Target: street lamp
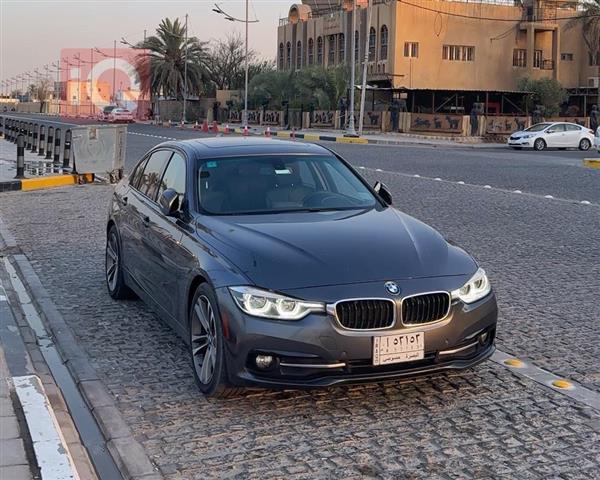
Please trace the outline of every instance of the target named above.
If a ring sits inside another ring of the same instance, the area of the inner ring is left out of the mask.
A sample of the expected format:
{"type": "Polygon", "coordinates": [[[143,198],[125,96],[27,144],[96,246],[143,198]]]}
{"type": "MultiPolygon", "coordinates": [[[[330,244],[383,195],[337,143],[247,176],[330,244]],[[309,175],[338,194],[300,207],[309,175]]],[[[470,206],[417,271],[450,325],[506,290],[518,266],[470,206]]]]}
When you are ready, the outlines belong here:
{"type": "Polygon", "coordinates": [[[259,23],[258,18],[249,22],[248,15],[248,0],[245,1],[245,20],[239,19],[232,16],[227,13],[216,3],[215,6],[212,10],[219,14],[224,15],[225,19],[232,22],[240,22],[245,23],[245,80],[244,103],[244,108],[242,118],[242,126],[246,127],[248,123],[248,78],[249,74],[248,55],[248,31],[249,23],[259,23]]]}
{"type": "Polygon", "coordinates": [[[356,58],[356,51],[355,47],[356,39],[356,15],[357,5],[356,0],[353,0],[352,16],[351,49],[351,62],[350,71],[351,75],[350,82],[350,97],[349,101],[350,105],[350,115],[347,130],[344,136],[351,137],[356,137],[358,136],[355,129],[354,107],[355,97],[355,80],[356,58]]]}
{"type": "MultiPolygon", "coordinates": [[[[116,102],[116,94],[115,96],[116,80],[116,40],[114,40],[113,49],[113,71],[112,94],[112,99],[115,104],[116,102]]],[[[95,46],[93,50],[106,58],[111,58],[111,56],[106,54],[99,49],[99,48],[95,46]]]]}

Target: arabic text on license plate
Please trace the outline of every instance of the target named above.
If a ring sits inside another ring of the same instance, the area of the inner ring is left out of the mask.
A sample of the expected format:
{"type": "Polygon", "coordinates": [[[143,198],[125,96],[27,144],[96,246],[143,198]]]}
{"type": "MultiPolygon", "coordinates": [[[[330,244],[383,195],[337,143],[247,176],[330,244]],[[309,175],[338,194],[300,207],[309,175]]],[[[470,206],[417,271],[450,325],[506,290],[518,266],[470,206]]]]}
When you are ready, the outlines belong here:
{"type": "Polygon", "coordinates": [[[373,365],[383,365],[420,360],[424,358],[424,332],[414,332],[416,333],[374,337],[373,348],[373,365]]]}

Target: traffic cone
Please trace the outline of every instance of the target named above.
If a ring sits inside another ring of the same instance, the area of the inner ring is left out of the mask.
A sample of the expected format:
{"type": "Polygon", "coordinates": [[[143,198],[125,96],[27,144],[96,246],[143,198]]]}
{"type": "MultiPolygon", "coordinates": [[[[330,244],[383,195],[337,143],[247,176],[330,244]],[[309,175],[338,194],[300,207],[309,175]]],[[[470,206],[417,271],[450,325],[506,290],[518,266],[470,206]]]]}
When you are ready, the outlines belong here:
{"type": "Polygon", "coordinates": [[[213,121],[213,133],[217,133],[219,132],[218,128],[218,124],[217,121],[213,121]]]}
{"type": "Polygon", "coordinates": [[[267,137],[271,137],[271,133],[270,126],[268,126],[265,132],[265,136],[267,137]]]}
{"type": "Polygon", "coordinates": [[[224,134],[229,134],[229,125],[227,124],[225,125],[224,134]]]}
{"type": "Polygon", "coordinates": [[[290,136],[291,139],[294,140],[296,139],[296,134],[295,129],[292,129],[290,136]]]}
{"type": "Polygon", "coordinates": [[[186,128],[184,126],[184,123],[183,118],[180,123],[180,128],[182,129],[186,128]]]}
{"type": "Polygon", "coordinates": [[[204,133],[208,133],[209,129],[208,127],[208,123],[207,120],[204,120],[202,128],[202,130],[204,133]]]}
{"type": "Polygon", "coordinates": [[[248,130],[248,126],[246,126],[248,125],[244,126],[243,131],[243,136],[248,136],[249,132],[248,130]]]}
{"type": "Polygon", "coordinates": [[[199,125],[197,119],[195,122],[194,129],[198,129],[199,125]]]}
{"type": "Polygon", "coordinates": [[[172,123],[170,119],[168,121],[168,127],[170,128],[172,125],[172,123]]]}

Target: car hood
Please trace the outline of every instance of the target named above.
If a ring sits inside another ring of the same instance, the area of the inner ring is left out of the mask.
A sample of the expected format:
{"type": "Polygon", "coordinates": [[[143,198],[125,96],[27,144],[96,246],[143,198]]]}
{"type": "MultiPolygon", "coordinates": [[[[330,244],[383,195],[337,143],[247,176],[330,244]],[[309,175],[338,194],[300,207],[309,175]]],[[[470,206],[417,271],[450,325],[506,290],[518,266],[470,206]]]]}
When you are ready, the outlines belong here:
{"type": "Polygon", "coordinates": [[[316,212],[262,215],[203,217],[198,222],[198,234],[258,286],[278,290],[379,281],[469,274],[475,272],[477,267],[473,259],[461,249],[451,245],[434,229],[415,219],[392,208],[357,211],[316,212]]]}

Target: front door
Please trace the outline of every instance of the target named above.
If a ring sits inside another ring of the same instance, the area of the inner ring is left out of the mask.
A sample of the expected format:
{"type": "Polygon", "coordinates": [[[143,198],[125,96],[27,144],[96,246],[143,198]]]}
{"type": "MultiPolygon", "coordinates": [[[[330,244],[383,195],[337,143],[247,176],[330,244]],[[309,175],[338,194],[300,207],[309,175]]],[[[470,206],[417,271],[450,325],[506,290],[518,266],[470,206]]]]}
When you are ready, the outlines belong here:
{"type": "Polygon", "coordinates": [[[547,147],[554,148],[559,148],[568,146],[566,137],[565,126],[564,124],[555,124],[546,130],[546,134],[544,137],[547,147]]]}

